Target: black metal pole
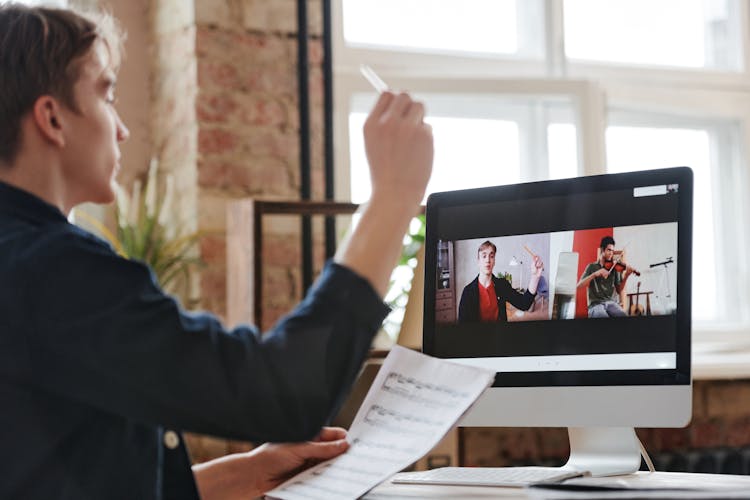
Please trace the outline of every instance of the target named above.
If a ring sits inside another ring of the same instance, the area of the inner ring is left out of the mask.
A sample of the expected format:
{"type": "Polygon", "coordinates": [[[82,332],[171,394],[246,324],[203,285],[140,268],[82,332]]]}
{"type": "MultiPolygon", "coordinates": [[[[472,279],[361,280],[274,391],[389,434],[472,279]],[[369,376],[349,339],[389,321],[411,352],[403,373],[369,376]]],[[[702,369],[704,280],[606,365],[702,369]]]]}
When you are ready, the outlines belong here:
{"type": "MultiPolygon", "coordinates": [[[[300,127],[299,131],[300,145],[300,199],[305,200],[310,200],[311,194],[310,127],[309,78],[307,0],[297,0],[298,80],[299,117],[300,127]]],[[[301,224],[302,239],[302,282],[304,292],[312,285],[313,277],[312,238],[312,224],[309,216],[303,216],[301,224]]]]}
{"type": "MultiPolygon", "coordinates": [[[[332,46],[331,35],[332,31],[331,8],[331,0],[322,0],[323,34],[322,32],[323,54],[324,101],[324,156],[325,200],[332,201],[335,195],[334,189],[333,124],[333,79],[332,46]]],[[[326,258],[330,258],[334,255],[336,247],[336,220],[332,217],[325,217],[325,250],[326,258]]]]}

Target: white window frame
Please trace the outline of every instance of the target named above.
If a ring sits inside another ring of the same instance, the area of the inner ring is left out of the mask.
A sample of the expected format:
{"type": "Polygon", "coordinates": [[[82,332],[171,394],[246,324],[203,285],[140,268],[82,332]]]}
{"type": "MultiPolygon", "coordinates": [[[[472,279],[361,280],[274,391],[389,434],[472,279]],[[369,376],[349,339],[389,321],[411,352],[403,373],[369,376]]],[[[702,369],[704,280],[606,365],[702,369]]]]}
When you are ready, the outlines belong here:
{"type": "MultiPolygon", "coordinates": [[[[335,87],[336,192],[338,198],[347,198],[349,191],[349,158],[348,115],[351,95],[373,91],[358,73],[359,64],[365,62],[376,68],[381,77],[393,87],[407,89],[413,92],[486,93],[529,96],[558,95],[572,97],[577,114],[578,175],[592,175],[606,172],[605,132],[609,123],[621,123],[620,116],[642,113],[674,117],[674,127],[702,124],[707,127],[721,127],[723,123],[735,123],[741,150],[738,158],[729,158],[738,177],[732,184],[721,180],[722,188],[729,184],[733,190],[733,197],[714,196],[715,202],[722,203],[721,212],[737,214],[735,227],[742,227],[750,215],[746,199],[750,198],[750,170],[746,165],[750,149],[750,3],[740,0],[736,4],[742,50],[742,71],[731,71],[631,66],[567,60],[565,56],[563,26],[563,0],[545,0],[544,13],[546,59],[524,61],[514,57],[496,57],[392,51],[360,47],[346,47],[343,38],[341,0],[332,1],[335,87]]],[[[695,324],[693,330],[696,343],[725,343],[737,345],[750,343],[750,311],[743,311],[741,324],[735,326],[695,324]]],[[[723,248],[727,261],[743,263],[736,270],[740,303],[750,303],[750,268],[741,255],[750,242],[750,229],[743,232],[734,249],[723,248]]],[[[724,235],[733,228],[723,222],[716,225],[716,231],[724,235]]]]}

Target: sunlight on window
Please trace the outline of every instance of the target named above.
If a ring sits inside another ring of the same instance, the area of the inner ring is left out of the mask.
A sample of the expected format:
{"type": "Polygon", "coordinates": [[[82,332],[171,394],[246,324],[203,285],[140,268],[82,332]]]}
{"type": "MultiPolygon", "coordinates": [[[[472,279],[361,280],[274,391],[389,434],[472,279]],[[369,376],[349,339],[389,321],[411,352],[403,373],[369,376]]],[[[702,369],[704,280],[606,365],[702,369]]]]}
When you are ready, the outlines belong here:
{"type": "Polygon", "coordinates": [[[694,320],[711,320],[716,318],[717,308],[713,299],[716,295],[715,245],[710,167],[710,144],[708,131],[696,129],[677,129],[611,126],[607,129],[606,138],[608,172],[614,173],[680,166],[688,166],[693,169],[694,177],[693,266],[693,276],[700,276],[699,280],[694,281],[692,308],[694,320]]]}
{"type": "Polygon", "coordinates": [[[576,128],[574,124],[560,123],[554,123],[547,126],[548,145],[548,153],[549,179],[558,179],[574,177],[578,175],[578,166],[577,145],[576,128]]]}
{"type": "MultiPolygon", "coordinates": [[[[519,130],[517,124],[510,121],[437,117],[430,117],[426,121],[432,125],[435,147],[435,156],[432,176],[427,188],[427,193],[513,183],[519,182],[520,176],[519,130]]],[[[362,203],[369,198],[371,190],[368,167],[366,160],[362,130],[366,117],[366,113],[351,113],[349,118],[351,169],[351,198],[354,203],[362,203]]]]}
{"type": "Polygon", "coordinates": [[[713,45],[721,45],[722,40],[710,41],[712,34],[726,37],[728,20],[727,0],[629,0],[625,2],[616,2],[596,0],[564,0],[565,51],[569,58],[607,62],[686,67],[699,67],[713,66],[710,60],[713,45]]]}
{"type": "Polygon", "coordinates": [[[62,8],[67,6],[69,0],[14,0],[15,2],[23,4],[30,6],[38,6],[53,7],[62,8]]]}
{"type": "Polygon", "coordinates": [[[344,39],[351,44],[382,46],[397,48],[414,48],[444,51],[461,51],[483,53],[513,53],[517,51],[516,4],[514,0],[343,0],[344,39]]]}

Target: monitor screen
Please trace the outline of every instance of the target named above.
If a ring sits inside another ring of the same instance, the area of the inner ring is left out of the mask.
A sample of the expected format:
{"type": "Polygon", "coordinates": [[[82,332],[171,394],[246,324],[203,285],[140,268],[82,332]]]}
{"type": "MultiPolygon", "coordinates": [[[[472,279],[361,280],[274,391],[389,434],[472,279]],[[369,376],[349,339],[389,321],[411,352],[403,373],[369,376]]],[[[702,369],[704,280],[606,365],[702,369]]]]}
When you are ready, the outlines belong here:
{"type": "Polygon", "coordinates": [[[586,177],[434,194],[428,199],[425,279],[424,350],[427,354],[496,369],[495,387],[690,385],[690,333],[692,173],[685,167],[634,173],[586,177]]]}

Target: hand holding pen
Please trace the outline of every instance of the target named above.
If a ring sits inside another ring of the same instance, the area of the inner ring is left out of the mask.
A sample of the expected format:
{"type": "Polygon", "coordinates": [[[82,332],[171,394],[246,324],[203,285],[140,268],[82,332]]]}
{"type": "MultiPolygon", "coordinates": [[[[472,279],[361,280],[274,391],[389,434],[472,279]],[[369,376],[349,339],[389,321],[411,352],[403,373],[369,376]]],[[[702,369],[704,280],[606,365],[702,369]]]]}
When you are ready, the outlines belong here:
{"type": "Polygon", "coordinates": [[[379,98],[365,123],[364,130],[366,151],[369,164],[373,189],[373,197],[381,193],[399,193],[400,201],[421,202],[432,170],[433,152],[432,128],[423,121],[425,113],[424,105],[420,102],[415,101],[406,93],[395,94],[388,90],[388,85],[368,66],[362,65],[360,69],[362,73],[380,94],[379,98]]]}
{"type": "Polygon", "coordinates": [[[379,97],[364,125],[365,148],[369,166],[372,189],[370,200],[360,208],[360,221],[340,245],[334,258],[335,262],[344,265],[368,281],[381,296],[385,296],[393,267],[402,251],[403,237],[422,200],[432,170],[433,150],[433,139],[431,127],[423,122],[424,106],[405,93],[396,94],[386,89],[387,85],[378,78],[373,83],[380,93],[379,97]]]}

